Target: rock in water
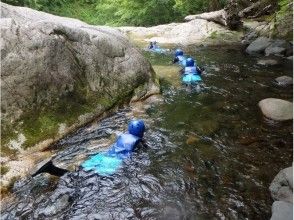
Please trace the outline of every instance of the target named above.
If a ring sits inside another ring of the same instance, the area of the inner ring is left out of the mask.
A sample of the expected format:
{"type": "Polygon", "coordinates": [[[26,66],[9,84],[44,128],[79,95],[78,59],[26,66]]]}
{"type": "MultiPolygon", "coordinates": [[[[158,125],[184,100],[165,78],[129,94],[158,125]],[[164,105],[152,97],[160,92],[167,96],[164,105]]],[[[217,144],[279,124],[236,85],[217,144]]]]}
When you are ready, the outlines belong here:
{"type": "Polygon", "coordinates": [[[186,143],[186,144],[191,145],[199,141],[199,138],[192,135],[191,135],[187,138],[186,143]]]}
{"type": "Polygon", "coordinates": [[[293,167],[289,167],[282,170],[276,175],[269,188],[271,193],[272,198],[275,200],[294,203],[293,202],[293,167]]]}
{"type": "Polygon", "coordinates": [[[282,77],[278,77],[274,80],[279,84],[277,85],[284,86],[288,86],[293,84],[293,78],[288,76],[280,76],[282,77]]]}
{"type": "Polygon", "coordinates": [[[281,121],[289,120],[293,119],[293,103],[288,101],[283,100],[274,98],[266,98],[268,99],[261,100],[258,104],[263,114],[267,117],[274,120],[281,121]]]}
{"type": "Polygon", "coordinates": [[[291,203],[280,201],[275,201],[272,206],[272,215],[270,220],[293,220],[293,204],[291,203]]]}
{"type": "Polygon", "coordinates": [[[257,64],[265,66],[272,66],[277,65],[280,63],[276,60],[272,59],[260,59],[262,60],[258,60],[257,64]]]}
{"type": "Polygon", "coordinates": [[[271,44],[271,40],[268,38],[264,37],[260,37],[258,38],[254,41],[246,48],[246,52],[249,54],[256,54],[263,53],[266,48],[271,44]]]}
{"type": "Polygon", "coordinates": [[[286,50],[286,48],[280,47],[278,47],[270,46],[265,49],[265,54],[266,56],[275,55],[282,55],[286,50]]]}

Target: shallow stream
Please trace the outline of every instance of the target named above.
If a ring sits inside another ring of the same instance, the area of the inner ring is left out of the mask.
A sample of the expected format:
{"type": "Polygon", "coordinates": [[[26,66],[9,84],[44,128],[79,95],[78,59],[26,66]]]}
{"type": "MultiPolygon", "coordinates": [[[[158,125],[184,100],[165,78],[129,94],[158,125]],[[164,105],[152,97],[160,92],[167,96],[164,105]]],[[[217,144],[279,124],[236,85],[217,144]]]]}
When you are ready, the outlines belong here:
{"type": "Polygon", "coordinates": [[[239,48],[191,48],[186,50],[197,59],[198,64],[205,67],[204,82],[201,92],[188,90],[180,84],[179,76],[175,68],[170,63],[172,56],[145,54],[163,79],[161,79],[163,95],[161,102],[148,102],[123,108],[116,113],[100,121],[80,129],[54,146],[54,164],[73,170],[58,180],[45,174],[39,175],[33,179],[28,177],[14,184],[14,195],[2,207],[2,219],[168,219],[269,219],[271,215],[271,206],[272,202],[268,188],[275,175],[282,169],[292,165],[292,122],[277,123],[264,118],[257,105],[260,100],[271,97],[292,101],[292,88],[281,88],[273,82],[276,77],[284,75],[292,75],[292,62],[283,60],[281,65],[274,67],[260,66],[256,64],[258,58],[244,55],[239,48]],[[109,178],[102,178],[93,173],[86,173],[78,169],[78,165],[87,157],[104,149],[112,143],[117,135],[124,131],[129,120],[135,117],[143,118],[148,128],[145,137],[148,147],[139,148],[116,175],[109,178]]]}

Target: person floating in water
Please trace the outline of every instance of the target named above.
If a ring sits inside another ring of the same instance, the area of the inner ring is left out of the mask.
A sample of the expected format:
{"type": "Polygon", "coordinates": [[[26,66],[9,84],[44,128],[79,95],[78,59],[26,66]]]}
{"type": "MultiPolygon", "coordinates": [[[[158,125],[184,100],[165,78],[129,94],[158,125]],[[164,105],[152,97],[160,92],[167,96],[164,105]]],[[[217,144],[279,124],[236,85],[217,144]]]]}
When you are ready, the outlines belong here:
{"type": "Polygon", "coordinates": [[[185,58],[183,50],[179,49],[176,49],[175,54],[175,56],[173,62],[174,64],[177,63],[184,67],[186,64],[186,56],[185,58]]]}
{"type": "Polygon", "coordinates": [[[148,49],[151,49],[149,50],[153,49],[153,42],[151,41],[148,46],[148,49]]]}
{"type": "MultiPolygon", "coordinates": [[[[85,161],[81,164],[81,168],[86,171],[92,170],[98,174],[104,176],[112,175],[120,168],[122,164],[124,159],[129,158],[135,148],[139,143],[143,143],[143,138],[145,130],[145,125],[143,120],[132,120],[128,125],[128,132],[123,134],[118,137],[116,141],[111,147],[108,151],[99,153],[91,157],[85,161]]],[[[70,171],[57,167],[53,164],[52,159],[46,163],[32,175],[33,177],[41,173],[48,173],[57,176],[61,176],[70,171]]]]}
{"type": "Polygon", "coordinates": [[[186,63],[186,67],[184,69],[182,76],[182,82],[186,85],[198,85],[198,83],[202,81],[202,79],[200,75],[200,73],[197,69],[197,65],[196,65],[194,60],[191,58],[187,58],[186,63]]]}
{"type": "Polygon", "coordinates": [[[152,42],[152,40],[149,44],[148,49],[153,50],[161,48],[158,46],[156,41],[152,42]]]}
{"type": "Polygon", "coordinates": [[[188,58],[186,59],[186,63],[185,67],[180,70],[180,73],[183,74],[188,72],[196,74],[201,75],[203,71],[203,68],[200,68],[197,64],[193,58],[188,58]]]}

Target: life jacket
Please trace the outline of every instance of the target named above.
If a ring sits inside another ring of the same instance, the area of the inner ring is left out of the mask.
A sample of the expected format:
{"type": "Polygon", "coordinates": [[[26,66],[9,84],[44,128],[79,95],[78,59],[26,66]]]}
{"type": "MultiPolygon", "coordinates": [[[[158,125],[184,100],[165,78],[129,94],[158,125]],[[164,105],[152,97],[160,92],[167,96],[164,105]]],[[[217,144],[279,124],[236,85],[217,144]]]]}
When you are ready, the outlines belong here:
{"type": "Polygon", "coordinates": [[[120,135],[116,141],[107,152],[105,152],[99,153],[90,158],[82,163],[81,166],[85,171],[93,170],[100,175],[105,176],[111,175],[113,174],[122,166],[123,160],[130,156],[133,151],[135,147],[141,140],[142,139],[129,133],[120,135]]]}
{"type": "Polygon", "coordinates": [[[130,154],[134,149],[134,148],[141,139],[141,138],[138,137],[128,133],[127,134],[123,134],[119,136],[116,142],[116,143],[113,144],[111,149],[106,153],[111,156],[115,156],[119,157],[123,159],[128,156],[130,155],[130,154]]]}
{"type": "Polygon", "coordinates": [[[185,67],[184,72],[186,74],[193,73],[194,74],[198,74],[196,66],[192,66],[194,67],[185,67]]]}
{"type": "Polygon", "coordinates": [[[186,64],[186,57],[181,55],[179,56],[177,56],[177,57],[179,61],[178,63],[182,66],[184,67],[186,64]]]}

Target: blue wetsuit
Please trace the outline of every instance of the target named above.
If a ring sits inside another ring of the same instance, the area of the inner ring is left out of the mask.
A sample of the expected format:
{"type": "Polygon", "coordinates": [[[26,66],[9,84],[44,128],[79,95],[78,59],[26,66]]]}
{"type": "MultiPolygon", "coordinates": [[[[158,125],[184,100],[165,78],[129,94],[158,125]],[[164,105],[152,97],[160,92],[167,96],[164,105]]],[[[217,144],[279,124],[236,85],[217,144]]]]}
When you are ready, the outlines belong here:
{"type": "Polygon", "coordinates": [[[122,134],[122,135],[118,137],[117,141],[111,147],[108,151],[96,154],[81,164],[82,168],[86,171],[93,170],[97,173],[103,176],[111,175],[115,173],[117,169],[121,167],[123,160],[129,157],[133,151],[135,147],[142,139],[134,135],[128,133],[126,134],[122,134]]]}
{"type": "Polygon", "coordinates": [[[202,79],[198,71],[197,72],[197,67],[195,66],[191,67],[185,67],[184,72],[182,78],[182,82],[186,84],[195,84],[201,81],[202,81],[202,79]]]}

